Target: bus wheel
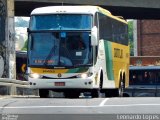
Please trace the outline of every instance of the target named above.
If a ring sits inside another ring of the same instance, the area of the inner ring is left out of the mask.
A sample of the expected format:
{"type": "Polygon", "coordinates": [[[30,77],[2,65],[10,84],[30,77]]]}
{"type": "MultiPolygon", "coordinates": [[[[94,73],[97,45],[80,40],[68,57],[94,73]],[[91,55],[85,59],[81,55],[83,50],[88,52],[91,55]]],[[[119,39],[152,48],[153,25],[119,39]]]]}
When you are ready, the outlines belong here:
{"type": "Polygon", "coordinates": [[[40,98],[47,98],[49,94],[49,90],[41,89],[39,89],[39,94],[40,98]]]}
{"type": "Polygon", "coordinates": [[[102,91],[103,83],[103,74],[101,72],[100,81],[99,87],[100,93],[102,91]]]}
{"type": "Polygon", "coordinates": [[[119,97],[123,97],[124,89],[124,83],[121,79],[120,84],[118,89],[118,93],[119,97]]]}
{"type": "Polygon", "coordinates": [[[99,88],[97,89],[93,89],[92,92],[92,96],[93,98],[97,98],[100,97],[102,91],[103,81],[103,72],[101,72],[100,79],[99,88]]]}

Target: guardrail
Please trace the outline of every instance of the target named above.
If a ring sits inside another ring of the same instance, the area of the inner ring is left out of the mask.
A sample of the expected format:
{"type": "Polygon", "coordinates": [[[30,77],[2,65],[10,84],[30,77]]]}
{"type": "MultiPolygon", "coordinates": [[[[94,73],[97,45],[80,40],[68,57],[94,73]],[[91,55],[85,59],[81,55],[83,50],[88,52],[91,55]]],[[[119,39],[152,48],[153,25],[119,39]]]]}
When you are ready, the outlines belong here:
{"type": "Polygon", "coordinates": [[[6,78],[0,78],[0,95],[23,95],[21,96],[26,95],[38,95],[38,90],[36,90],[30,89],[29,83],[28,81],[24,81],[12,79],[6,78]]]}
{"type": "Polygon", "coordinates": [[[29,85],[29,82],[28,81],[24,81],[12,79],[6,78],[0,78],[0,83],[13,83],[23,85],[29,85]]]}

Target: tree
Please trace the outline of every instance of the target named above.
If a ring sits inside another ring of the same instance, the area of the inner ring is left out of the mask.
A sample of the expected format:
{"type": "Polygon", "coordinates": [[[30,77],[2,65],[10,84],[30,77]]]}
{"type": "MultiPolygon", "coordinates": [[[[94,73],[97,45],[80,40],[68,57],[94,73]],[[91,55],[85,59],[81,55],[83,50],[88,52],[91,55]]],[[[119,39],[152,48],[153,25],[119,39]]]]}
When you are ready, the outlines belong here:
{"type": "Polygon", "coordinates": [[[128,21],[128,37],[130,48],[130,56],[133,56],[134,54],[134,50],[133,37],[133,21],[128,21]]]}
{"type": "Polygon", "coordinates": [[[27,51],[27,48],[28,40],[26,40],[24,46],[21,50],[23,51],[27,51]]]}

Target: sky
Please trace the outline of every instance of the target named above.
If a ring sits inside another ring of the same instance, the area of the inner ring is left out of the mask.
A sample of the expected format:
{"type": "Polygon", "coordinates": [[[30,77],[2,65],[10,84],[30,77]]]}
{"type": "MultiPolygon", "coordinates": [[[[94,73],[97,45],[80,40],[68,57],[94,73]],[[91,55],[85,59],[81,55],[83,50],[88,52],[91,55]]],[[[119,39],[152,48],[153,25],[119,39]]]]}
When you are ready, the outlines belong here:
{"type": "MultiPolygon", "coordinates": [[[[29,21],[30,17],[22,17],[24,20],[29,21]]],[[[15,17],[15,22],[17,19],[17,17],[15,17]]]]}

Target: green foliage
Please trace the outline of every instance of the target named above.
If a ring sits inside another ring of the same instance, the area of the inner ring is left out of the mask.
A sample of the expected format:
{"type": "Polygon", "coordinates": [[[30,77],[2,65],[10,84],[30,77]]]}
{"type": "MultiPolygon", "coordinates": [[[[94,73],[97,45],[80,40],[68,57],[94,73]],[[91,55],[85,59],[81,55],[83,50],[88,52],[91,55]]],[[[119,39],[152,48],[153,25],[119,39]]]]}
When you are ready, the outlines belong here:
{"type": "Polygon", "coordinates": [[[20,50],[24,51],[27,51],[27,48],[28,40],[26,40],[24,45],[22,49],[20,50]]]}
{"type": "Polygon", "coordinates": [[[130,41],[133,41],[133,21],[129,21],[128,24],[128,36],[130,41]]]}
{"type": "Polygon", "coordinates": [[[134,56],[134,46],[133,41],[131,41],[129,42],[130,48],[130,56],[134,56]]]}
{"type": "Polygon", "coordinates": [[[130,56],[133,56],[134,54],[134,50],[133,37],[133,21],[128,21],[128,36],[130,48],[130,56]]]}

